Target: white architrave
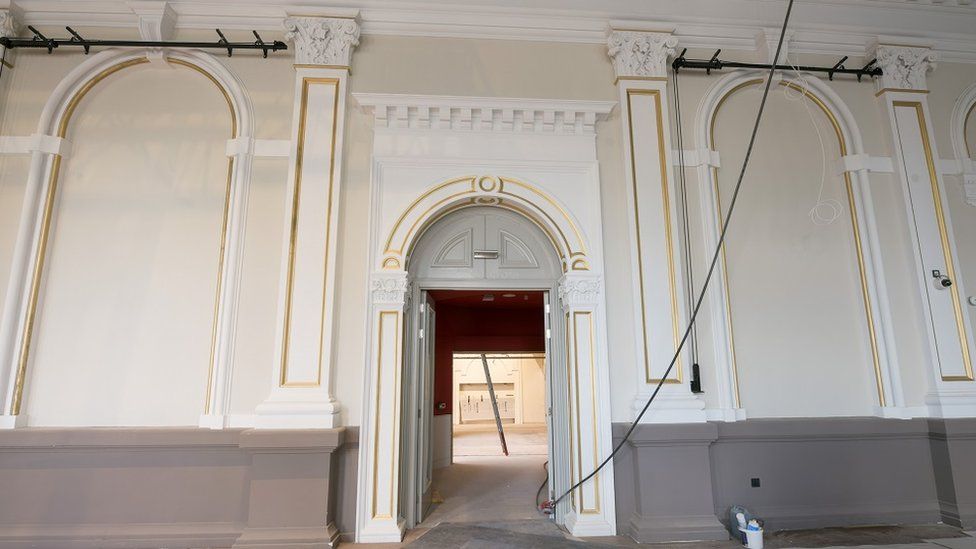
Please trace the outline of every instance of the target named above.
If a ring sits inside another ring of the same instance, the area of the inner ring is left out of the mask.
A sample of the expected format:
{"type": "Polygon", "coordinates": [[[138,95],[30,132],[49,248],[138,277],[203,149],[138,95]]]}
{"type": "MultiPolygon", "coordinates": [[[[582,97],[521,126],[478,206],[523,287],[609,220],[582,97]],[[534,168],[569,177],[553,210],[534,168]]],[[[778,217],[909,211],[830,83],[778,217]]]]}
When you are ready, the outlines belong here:
{"type": "MultiPolygon", "coordinates": [[[[970,152],[967,148],[965,133],[967,118],[974,118],[972,123],[976,124],[976,83],[965,90],[955,103],[950,120],[950,137],[954,152],[963,180],[964,189],[967,203],[971,206],[976,207],[976,162],[970,156],[970,152]]],[[[975,148],[976,144],[969,144],[975,148]]]]}
{"type": "Polygon", "coordinates": [[[297,17],[285,19],[286,38],[294,41],[296,50],[296,73],[289,175],[286,193],[285,223],[277,321],[274,374],[270,396],[256,408],[255,426],[259,428],[330,428],[339,426],[339,405],[332,393],[332,381],[337,242],[345,109],[351,52],[358,43],[359,29],[355,20],[311,17],[297,17]]]}
{"type": "MultiPolygon", "coordinates": [[[[0,428],[26,424],[20,412],[29,346],[25,344],[32,328],[32,309],[40,292],[38,260],[44,227],[45,211],[48,206],[51,174],[60,155],[39,147],[33,149],[19,228],[12,258],[11,273],[0,325],[0,428]]],[[[227,228],[222,246],[215,323],[207,403],[201,419],[201,426],[219,428],[225,424],[228,407],[236,325],[236,317],[251,156],[242,154],[234,157],[226,215],[227,228]]],[[[36,136],[55,137],[72,101],[91,81],[118,67],[146,58],[154,53],[147,50],[106,50],[86,59],[61,80],[47,101],[40,117],[36,136]]],[[[213,78],[227,97],[237,125],[236,137],[251,137],[253,133],[251,104],[242,84],[232,72],[210,55],[198,50],[166,50],[166,58],[184,62],[213,78]]]]}
{"type": "MultiPolygon", "coordinates": [[[[674,53],[677,40],[669,33],[612,30],[608,39],[608,52],[615,68],[623,122],[623,142],[628,201],[627,206],[631,256],[636,268],[632,270],[633,314],[637,363],[634,373],[637,390],[632,406],[635,416],[643,407],[670,364],[686,324],[684,277],[682,266],[677,196],[673,176],[670,139],[669,104],[667,96],[667,60],[674,53]]],[[[641,418],[644,423],[705,422],[704,401],[692,394],[689,385],[691,367],[687,347],[666,378],[653,407],[641,418]]]]}
{"type": "MultiPolygon", "coordinates": [[[[374,115],[371,191],[369,264],[373,273],[366,342],[357,510],[357,542],[399,542],[402,534],[399,469],[401,411],[395,407],[401,393],[398,373],[403,354],[400,290],[405,288],[412,247],[424,230],[443,216],[464,207],[487,206],[509,209],[538,225],[559,253],[567,279],[602,279],[603,259],[602,224],[594,122],[610,112],[614,103],[602,102],[354,94],[356,101],[374,115]]],[[[590,376],[573,387],[582,402],[571,421],[589,430],[569,452],[577,466],[601,461],[611,452],[609,368],[603,293],[596,291],[584,305],[580,296],[577,310],[589,312],[587,351],[581,358],[580,370],[590,376]]],[[[594,498],[595,483],[583,487],[586,513],[573,511],[565,499],[557,513],[574,535],[613,535],[615,520],[612,466],[599,474],[599,505],[594,498]]],[[[580,292],[567,290],[567,300],[580,292]]]]}
{"type": "MultiPolygon", "coordinates": [[[[875,385],[879,385],[875,413],[883,417],[905,417],[908,412],[905,407],[900,370],[894,343],[894,335],[871,189],[867,174],[875,164],[868,161],[854,116],[836,93],[822,80],[812,75],[802,81],[811,86],[805,88],[787,78],[779,81],[777,85],[798,85],[806,94],[819,100],[832,114],[842,134],[846,148],[844,171],[849,173],[853,202],[850,206],[856,209],[858,225],[854,228],[860,235],[861,258],[859,268],[863,269],[869,304],[866,309],[872,321],[876,355],[875,385]],[[854,158],[864,159],[861,163],[853,162],[854,158]]],[[[746,411],[739,399],[727,280],[724,261],[719,259],[707,299],[716,306],[710,308],[717,382],[720,405],[718,409],[708,411],[711,418],[732,421],[745,418],[746,411]]],[[[712,143],[712,121],[721,102],[732,92],[748,82],[763,81],[767,73],[759,71],[736,71],[725,76],[710,89],[699,105],[694,128],[695,142],[698,147],[710,147],[712,143]]],[[[700,164],[697,174],[701,185],[700,202],[704,247],[708,262],[717,244],[726,212],[720,206],[715,167],[700,164]]]]}
{"type": "Polygon", "coordinates": [[[948,204],[927,100],[926,73],[933,68],[936,55],[926,46],[911,46],[910,40],[900,39],[897,45],[877,44],[875,54],[886,76],[880,80],[878,96],[890,122],[889,142],[896,173],[904,193],[906,213],[913,229],[910,233],[916,264],[917,286],[922,303],[931,359],[928,373],[931,384],[925,398],[928,415],[934,417],[976,417],[976,383],[973,363],[976,358],[976,342],[964,300],[965,292],[962,278],[957,275],[959,269],[948,204]],[[935,276],[935,271],[951,280],[951,287],[943,287],[935,276]]]}

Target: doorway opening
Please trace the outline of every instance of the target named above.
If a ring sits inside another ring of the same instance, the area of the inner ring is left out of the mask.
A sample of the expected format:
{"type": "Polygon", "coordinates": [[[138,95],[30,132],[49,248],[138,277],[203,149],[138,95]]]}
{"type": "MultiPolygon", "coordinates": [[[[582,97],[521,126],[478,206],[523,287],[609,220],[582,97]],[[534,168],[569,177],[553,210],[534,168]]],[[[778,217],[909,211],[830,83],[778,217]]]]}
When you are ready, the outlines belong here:
{"type": "Polygon", "coordinates": [[[408,412],[401,415],[400,512],[406,528],[431,527],[443,522],[498,522],[554,519],[557,524],[565,522],[565,506],[552,518],[539,510],[539,503],[551,499],[553,492],[568,489],[570,478],[570,439],[565,320],[550,303],[563,270],[559,255],[544,232],[522,215],[495,207],[469,207],[447,215],[425,230],[409,259],[411,305],[404,332],[409,345],[402,373],[402,409],[408,412]],[[497,420],[488,389],[488,377],[492,377],[498,405],[497,420]],[[501,424],[510,453],[504,455],[496,422],[501,424]]]}
{"type": "Polygon", "coordinates": [[[508,290],[428,290],[436,312],[433,394],[431,497],[420,518],[422,527],[433,526],[441,522],[504,521],[546,518],[538,509],[539,502],[548,499],[548,466],[551,443],[547,421],[545,292],[508,290]],[[498,412],[497,418],[488,385],[490,376],[498,412]]]}

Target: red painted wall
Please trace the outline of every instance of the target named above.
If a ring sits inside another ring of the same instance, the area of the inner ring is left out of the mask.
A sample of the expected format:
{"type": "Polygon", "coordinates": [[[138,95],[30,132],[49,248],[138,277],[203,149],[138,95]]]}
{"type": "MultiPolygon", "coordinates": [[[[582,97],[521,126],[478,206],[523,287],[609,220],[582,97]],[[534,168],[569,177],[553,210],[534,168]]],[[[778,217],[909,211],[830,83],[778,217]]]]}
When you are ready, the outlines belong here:
{"type": "Polygon", "coordinates": [[[435,346],[434,414],[452,414],[453,353],[458,352],[545,352],[543,308],[492,308],[443,305],[436,305],[435,346]],[[446,403],[446,408],[440,411],[436,405],[441,402],[446,403]]]}

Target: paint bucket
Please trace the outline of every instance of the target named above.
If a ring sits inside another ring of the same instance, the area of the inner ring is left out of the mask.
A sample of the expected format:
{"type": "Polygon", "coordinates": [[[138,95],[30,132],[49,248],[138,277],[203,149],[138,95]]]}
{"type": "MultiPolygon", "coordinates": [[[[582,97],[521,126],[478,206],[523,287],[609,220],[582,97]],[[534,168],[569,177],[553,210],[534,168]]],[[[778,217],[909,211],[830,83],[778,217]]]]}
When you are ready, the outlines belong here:
{"type": "Polygon", "coordinates": [[[740,528],[739,530],[745,534],[747,542],[745,546],[749,549],[763,549],[763,529],[755,530],[751,530],[740,528]]]}

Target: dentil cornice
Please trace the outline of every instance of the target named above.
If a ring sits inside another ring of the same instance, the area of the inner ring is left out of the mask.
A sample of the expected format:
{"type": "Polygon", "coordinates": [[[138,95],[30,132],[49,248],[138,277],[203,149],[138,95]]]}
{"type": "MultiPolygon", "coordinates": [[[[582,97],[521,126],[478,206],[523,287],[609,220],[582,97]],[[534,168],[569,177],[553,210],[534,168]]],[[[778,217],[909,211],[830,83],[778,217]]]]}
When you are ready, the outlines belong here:
{"type": "Polygon", "coordinates": [[[666,77],[668,58],[674,54],[677,40],[671,33],[611,30],[608,39],[608,53],[612,60],[617,78],[628,77],[666,77]]]}
{"type": "Polygon", "coordinates": [[[295,63],[301,65],[350,66],[352,49],[359,44],[360,27],[357,20],[346,18],[302,17],[288,17],[282,22],[286,31],[285,38],[295,43],[295,63]]]}
{"type": "Polygon", "coordinates": [[[883,74],[878,80],[880,88],[884,89],[927,90],[926,77],[927,72],[936,67],[937,54],[931,48],[896,45],[886,45],[880,44],[875,47],[875,54],[878,66],[882,68],[883,74]]]}

